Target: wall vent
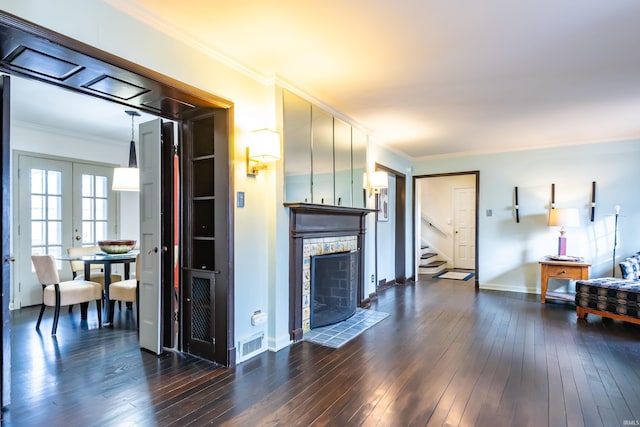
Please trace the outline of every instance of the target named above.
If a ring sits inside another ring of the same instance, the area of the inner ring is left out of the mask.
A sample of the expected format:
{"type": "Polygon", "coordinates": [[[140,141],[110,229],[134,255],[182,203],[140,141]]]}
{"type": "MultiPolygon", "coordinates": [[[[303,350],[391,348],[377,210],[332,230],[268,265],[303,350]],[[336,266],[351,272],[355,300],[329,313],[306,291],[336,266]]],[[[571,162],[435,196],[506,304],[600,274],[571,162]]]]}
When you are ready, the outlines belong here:
{"type": "Polygon", "coordinates": [[[255,353],[261,350],[263,346],[264,340],[264,332],[258,334],[239,341],[238,346],[240,353],[240,359],[241,361],[246,359],[255,353]]]}

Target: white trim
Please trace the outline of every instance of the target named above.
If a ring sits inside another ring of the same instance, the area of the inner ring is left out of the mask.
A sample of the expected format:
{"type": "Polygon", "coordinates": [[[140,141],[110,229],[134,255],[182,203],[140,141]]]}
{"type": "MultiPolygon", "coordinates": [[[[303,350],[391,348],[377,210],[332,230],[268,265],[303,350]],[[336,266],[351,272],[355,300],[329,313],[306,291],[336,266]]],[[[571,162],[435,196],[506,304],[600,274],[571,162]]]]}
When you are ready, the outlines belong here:
{"type": "Polygon", "coordinates": [[[506,292],[511,292],[531,294],[538,294],[540,293],[537,286],[533,287],[527,286],[523,288],[522,285],[509,285],[490,283],[480,283],[479,288],[482,290],[492,290],[506,292]]]}

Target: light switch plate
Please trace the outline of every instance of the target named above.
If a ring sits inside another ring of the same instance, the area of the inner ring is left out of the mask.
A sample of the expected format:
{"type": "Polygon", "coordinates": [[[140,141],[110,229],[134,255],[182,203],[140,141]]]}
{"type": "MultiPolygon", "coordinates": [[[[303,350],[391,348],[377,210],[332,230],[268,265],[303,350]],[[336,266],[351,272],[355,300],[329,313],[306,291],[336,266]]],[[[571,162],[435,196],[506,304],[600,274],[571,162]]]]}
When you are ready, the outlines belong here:
{"type": "Polygon", "coordinates": [[[244,208],[245,204],[245,193],[243,192],[237,192],[237,207],[240,208],[244,208]]]}

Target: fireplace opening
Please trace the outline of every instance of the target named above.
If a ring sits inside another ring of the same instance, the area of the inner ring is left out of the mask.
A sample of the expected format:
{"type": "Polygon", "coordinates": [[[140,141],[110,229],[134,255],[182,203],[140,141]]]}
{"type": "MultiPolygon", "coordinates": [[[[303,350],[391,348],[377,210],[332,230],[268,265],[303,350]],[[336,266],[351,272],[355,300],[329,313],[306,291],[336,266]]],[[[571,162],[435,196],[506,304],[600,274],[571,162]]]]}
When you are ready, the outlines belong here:
{"type": "Polygon", "coordinates": [[[315,328],[339,322],[352,316],[356,311],[357,302],[359,251],[343,252],[311,256],[311,279],[310,328],[315,328]]]}

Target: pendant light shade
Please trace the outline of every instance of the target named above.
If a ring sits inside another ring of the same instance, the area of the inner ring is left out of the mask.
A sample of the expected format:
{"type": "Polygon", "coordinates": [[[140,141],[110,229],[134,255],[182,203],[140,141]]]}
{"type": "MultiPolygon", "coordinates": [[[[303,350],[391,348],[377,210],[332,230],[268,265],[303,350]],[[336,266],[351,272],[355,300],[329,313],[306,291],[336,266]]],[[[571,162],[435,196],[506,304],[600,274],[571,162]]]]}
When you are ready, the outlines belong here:
{"type": "Polygon", "coordinates": [[[139,170],[137,167],[137,162],[134,138],[134,117],[141,115],[136,111],[128,110],[124,112],[131,116],[131,137],[128,167],[115,168],[113,177],[112,188],[115,191],[139,191],[139,170]]]}

